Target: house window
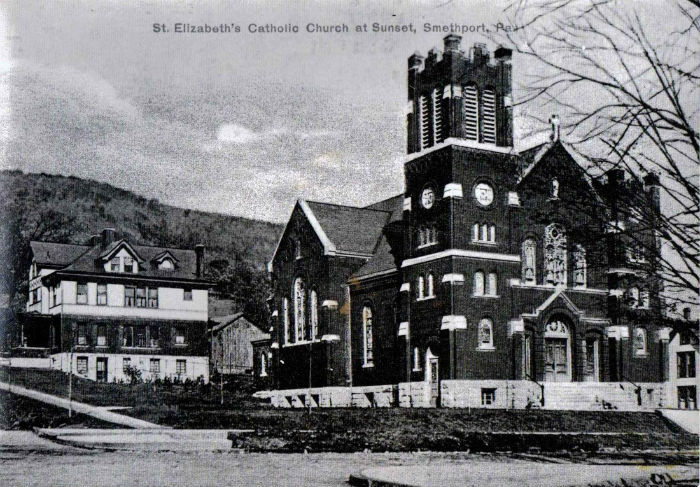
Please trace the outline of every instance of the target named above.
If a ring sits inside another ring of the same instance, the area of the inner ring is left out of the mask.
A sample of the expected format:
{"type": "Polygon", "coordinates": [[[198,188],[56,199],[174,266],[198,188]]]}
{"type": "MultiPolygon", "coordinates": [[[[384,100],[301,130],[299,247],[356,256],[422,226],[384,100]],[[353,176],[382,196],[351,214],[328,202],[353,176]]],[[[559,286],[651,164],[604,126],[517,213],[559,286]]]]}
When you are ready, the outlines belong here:
{"type": "Polygon", "coordinates": [[[80,324],[78,327],[78,331],[77,344],[80,345],[88,345],[89,341],[89,333],[88,326],[84,324],[80,324]]]}
{"type": "Polygon", "coordinates": [[[193,299],[193,292],[191,288],[187,289],[187,288],[183,290],[183,300],[186,301],[192,301],[193,299]]]}
{"type": "Polygon", "coordinates": [[[97,287],[97,305],[103,305],[101,306],[107,305],[107,285],[105,284],[98,284],[97,287]]]}
{"type": "Polygon", "coordinates": [[[643,328],[634,328],[634,352],[635,356],[645,356],[647,353],[647,339],[646,330],[643,328]]]}
{"type": "Polygon", "coordinates": [[[107,331],[106,326],[100,324],[97,328],[97,346],[106,346],[108,345],[107,338],[107,331]]]}
{"type": "Polygon", "coordinates": [[[639,307],[644,309],[648,309],[650,306],[650,295],[648,290],[646,289],[641,289],[640,292],[639,307]]]}
{"type": "Polygon", "coordinates": [[[122,359],[122,371],[126,374],[131,367],[131,359],[128,357],[126,357],[122,359]]]}
{"type": "Polygon", "coordinates": [[[479,118],[478,95],[477,89],[475,85],[467,85],[463,87],[463,131],[465,139],[474,141],[478,141],[479,137],[479,118]]]}
{"type": "Polygon", "coordinates": [[[444,140],[443,133],[442,102],[443,88],[434,88],[432,91],[433,124],[433,136],[434,144],[440,143],[444,140]]]}
{"type": "Polygon", "coordinates": [[[168,258],[164,258],[160,263],[158,267],[161,270],[169,271],[174,269],[174,264],[172,260],[168,258]]]}
{"type": "Polygon", "coordinates": [[[160,359],[150,359],[150,366],[149,370],[151,375],[155,377],[159,376],[160,374],[160,359]]]}
{"type": "Polygon", "coordinates": [[[148,307],[151,308],[158,308],[158,288],[148,288],[148,307]]]}
{"type": "Polygon", "coordinates": [[[680,345],[697,345],[698,341],[697,337],[694,336],[692,332],[688,331],[681,331],[679,341],[680,345]]]}
{"type": "Polygon", "coordinates": [[[304,284],[301,278],[296,278],[294,285],[294,291],[295,331],[296,335],[295,337],[297,342],[302,341],[305,335],[306,321],[306,310],[305,289],[304,284]]]}
{"type": "Polygon", "coordinates": [[[422,366],[420,350],[418,347],[414,347],[413,352],[413,372],[417,372],[422,370],[422,366]]]}
{"type": "Polygon", "coordinates": [[[364,306],[362,314],[363,332],[363,361],[365,366],[373,366],[373,316],[372,309],[368,306],[364,306]]]}
{"type": "Polygon", "coordinates": [[[135,327],[136,339],[136,346],[142,348],[147,348],[148,346],[147,338],[146,333],[146,327],[141,326],[135,327]]]}
{"type": "Polygon", "coordinates": [[[135,343],[135,330],[133,326],[125,326],[123,331],[122,340],[122,347],[133,347],[135,343]]]}
{"type": "Polygon", "coordinates": [[[124,306],[127,307],[134,307],[136,302],[135,295],[136,297],[136,290],[135,288],[130,286],[126,286],[125,289],[124,306]]]}
{"type": "Polygon", "coordinates": [[[690,409],[694,410],[697,409],[697,397],[696,386],[679,386],[677,390],[678,390],[678,405],[679,409],[690,409]]]}
{"type": "Polygon", "coordinates": [[[316,291],[312,290],[310,294],[310,334],[313,339],[317,339],[319,334],[318,325],[318,300],[316,291]]]}
{"type": "Polygon", "coordinates": [[[490,296],[496,296],[497,294],[497,274],[493,272],[492,272],[488,274],[486,293],[486,294],[490,296]]]}
{"type": "Polygon", "coordinates": [[[160,330],[158,326],[151,326],[149,329],[150,334],[149,332],[150,337],[149,342],[151,348],[157,348],[159,347],[160,335],[160,330]]]}
{"type": "Polygon", "coordinates": [[[112,272],[120,272],[121,269],[120,264],[120,259],[119,257],[115,257],[110,260],[109,269],[112,272]]]}
{"type": "Polygon", "coordinates": [[[495,403],[495,398],[496,388],[481,388],[481,405],[491,405],[495,403]]]}
{"type": "Polygon", "coordinates": [[[87,283],[78,283],[77,286],[77,304],[88,304],[88,287],[87,283]]]}
{"type": "Polygon", "coordinates": [[[265,352],[261,352],[260,355],[260,377],[264,377],[267,376],[267,355],[265,352]]]}
{"type": "Polygon", "coordinates": [[[134,272],[134,260],[132,257],[126,256],[124,258],[124,272],[134,272]]]}
{"type": "Polygon", "coordinates": [[[53,293],[53,305],[55,306],[60,304],[60,286],[57,286],[52,289],[53,293]]]}
{"type": "Polygon", "coordinates": [[[187,364],[186,360],[181,359],[177,359],[179,360],[176,360],[176,374],[179,378],[180,377],[186,376],[186,364],[187,364]]]}
{"type": "Polygon", "coordinates": [[[558,224],[551,224],[545,228],[544,246],[545,283],[553,286],[566,285],[567,275],[567,267],[566,248],[567,242],[564,228],[558,224]]]}
{"type": "Polygon", "coordinates": [[[490,89],[486,89],[483,91],[482,104],[482,129],[483,143],[490,144],[496,144],[496,96],[494,90],[490,89]]]}
{"type": "Polygon", "coordinates": [[[77,357],[77,365],[76,370],[79,375],[87,376],[88,372],[88,357],[77,357]]]}
{"type": "Polygon", "coordinates": [[[640,293],[638,288],[636,287],[632,287],[628,289],[627,294],[627,302],[630,307],[634,308],[639,306],[639,299],[640,293]]]}
{"type": "Polygon", "coordinates": [[[136,307],[146,307],[147,305],[147,288],[143,287],[137,287],[136,290],[136,307]]]}
{"type": "Polygon", "coordinates": [[[474,274],[473,293],[474,296],[484,296],[484,274],[482,271],[478,271],[474,274]]]}
{"type": "Polygon", "coordinates": [[[573,255],[574,259],[574,286],[584,288],[586,287],[587,279],[586,251],[581,245],[577,245],[573,255]]]}
{"type": "Polygon", "coordinates": [[[484,318],[479,322],[478,331],[478,348],[485,349],[493,349],[493,339],[492,320],[488,318],[484,318]]]}
{"type": "Polygon", "coordinates": [[[185,345],[186,343],[186,331],[184,327],[175,327],[174,330],[175,335],[175,339],[174,341],[176,345],[185,345]]]}
{"type": "Polygon", "coordinates": [[[695,357],[695,351],[689,351],[685,352],[677,352],[677,364],[678,378],[693,378],[696,376],[695,357]]]}
{"type": "Polygon", "coordinates": [[[627,249],[627,255],[629,263],[646,263],[647,261],[643,245],[639,244],[630,244],[627,249]]]}
{"type": "Polygon", "coordinates": [[[474,242],[487,243],[496,243],[496,229],[495,225],[491,224],[483,223],[475,223],[473,227],[472,235],[472,239],[474,242]]]}

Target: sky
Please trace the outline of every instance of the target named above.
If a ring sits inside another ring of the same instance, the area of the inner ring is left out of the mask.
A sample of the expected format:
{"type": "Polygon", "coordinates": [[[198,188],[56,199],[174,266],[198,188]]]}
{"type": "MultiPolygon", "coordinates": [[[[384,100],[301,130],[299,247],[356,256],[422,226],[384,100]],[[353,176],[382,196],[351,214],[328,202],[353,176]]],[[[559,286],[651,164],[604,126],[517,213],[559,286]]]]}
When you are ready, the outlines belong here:
{"type": "MultiPolygon", "coordinates": [[[[4,1],[0,11],[0,167],[95,179],[177,206],[280,222],[286,221],[297,198],[363,206],[402,192],[405,139],[407,57],[414,52],[442,46],[443,33],[422,33],[423,23],[493,26],[504,19],[502,4],[485,1],[260,1],[256,2],[178,1],[20,1],[4,1]],[[177,34],[172,31],[176,22],[197,25],[235,24],[242,32],[226,34],[177,34]],[[356,25],[413,24],[416,32],[392,33],[353,32],[356,25]],[[250,33],[249,24],[299,25],[299,33],[250,33]],[[350,33],[307,33],[306,24],[348,24],[350,33]],[[153,24],[165,24],[169,32],[154,32],[153,24]]],[[[527,107],[516,113],[516,137],[548,129],[527,121],[527,107]]],[[[463,49],[485,40],[479,33],[464,33],[463,49]]],[[[515,78],[527,70],[513,59],[515,78]]]]}

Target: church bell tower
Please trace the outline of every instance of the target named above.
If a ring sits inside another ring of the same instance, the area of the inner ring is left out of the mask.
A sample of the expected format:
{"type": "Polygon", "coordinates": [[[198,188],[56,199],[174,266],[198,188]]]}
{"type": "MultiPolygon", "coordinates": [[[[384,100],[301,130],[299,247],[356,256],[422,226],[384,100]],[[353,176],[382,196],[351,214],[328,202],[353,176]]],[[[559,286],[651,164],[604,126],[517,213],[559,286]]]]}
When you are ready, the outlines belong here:
{"type": "Polygon", "coordinates": [[[511,64],[512,50],[501,47],[495,50],[493,63],[486,45],[478,43],[474,45],[467,56],[460,48],[461,36],[450,33],[444,39],[444,50],[441,54],[437,49],[431,49],[425,59],[418,52],[408,58],[408,93],[409,113],[407,118],[408,144],[407,150],[409,154],[421,151],[443,142],[449,138],[454,138],[502,147],[511,147],[513,143],[512,128],[512,69],[511,64]]]}

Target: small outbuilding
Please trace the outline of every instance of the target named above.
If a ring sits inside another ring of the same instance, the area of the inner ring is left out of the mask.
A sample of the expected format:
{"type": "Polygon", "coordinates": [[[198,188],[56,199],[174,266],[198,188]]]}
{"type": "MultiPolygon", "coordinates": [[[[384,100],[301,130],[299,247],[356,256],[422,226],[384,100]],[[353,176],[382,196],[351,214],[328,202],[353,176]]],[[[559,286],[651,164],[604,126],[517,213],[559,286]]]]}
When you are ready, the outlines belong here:
{"type": "Polygon", "coordinates": [[[269,340],[270,336],[261,330],[245,317],[243,312],[213,318],[209,321],[214,325],[210,328],[211,346],[211,361],[212,371],[224,374],[252,374],[254,369],[254,362],[253,343],[262,340],[269,340]]]}

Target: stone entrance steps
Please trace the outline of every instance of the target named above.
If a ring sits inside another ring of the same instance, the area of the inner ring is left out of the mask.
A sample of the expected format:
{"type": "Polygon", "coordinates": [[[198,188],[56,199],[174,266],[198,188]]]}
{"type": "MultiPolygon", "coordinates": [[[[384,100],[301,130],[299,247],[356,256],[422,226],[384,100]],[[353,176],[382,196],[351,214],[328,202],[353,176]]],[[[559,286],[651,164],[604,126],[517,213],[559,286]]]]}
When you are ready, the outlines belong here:
{"type": "Polygon", "coordinates": [[[664,388],[658,384],[642,384],[634,385],[630,383],[588,383],[575,382],[571,383],[544,383],[545,409],[574,410],[612,410],[629,411],[652,410],[663,406],[664,400],[664,388]]]}

